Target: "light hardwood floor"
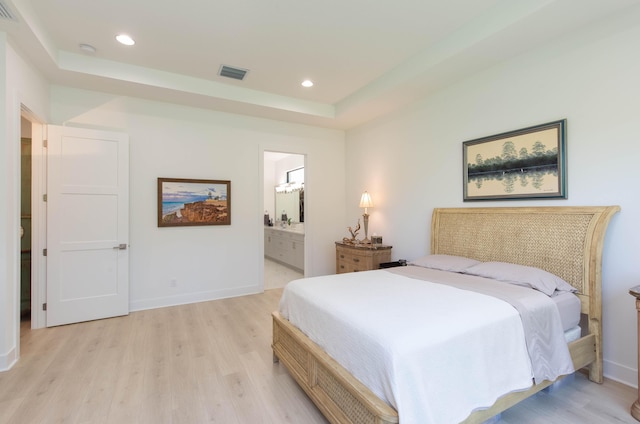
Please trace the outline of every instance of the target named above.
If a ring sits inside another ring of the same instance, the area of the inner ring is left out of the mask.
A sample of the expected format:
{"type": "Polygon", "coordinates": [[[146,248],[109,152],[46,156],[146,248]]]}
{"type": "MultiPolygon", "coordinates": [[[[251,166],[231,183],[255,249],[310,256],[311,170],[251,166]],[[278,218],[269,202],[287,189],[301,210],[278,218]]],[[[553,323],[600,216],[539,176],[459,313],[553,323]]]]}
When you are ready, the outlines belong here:
{"type": "Polygon", "coordinates": [[[264,261],[264,289],[266,290],[285,287],[288,282],[304,277],[304,274],[291,268],[280,264],[272,260],[265,258],[264,261]]]}
{"type": "MultiPolygon", "coordinates": [[[[262,294],[132,313],[129,316],[38,330],[22,329],[22,358],[12,370],[0,374],[0,423],[190,423],[299,423],[304,424],[327,423],[321,415],[280,364],[273,364],[270,346],[271,336],[270,312],[276,309],[282,290],[274,289],[262,294]]],[[[555,390],[539,394],[502,414],[501,424],[555,423],[637,423],[628,412],[636,393],[635,389],[610,381],[600,385],[588,381],[580,374],[555,390]]]]}

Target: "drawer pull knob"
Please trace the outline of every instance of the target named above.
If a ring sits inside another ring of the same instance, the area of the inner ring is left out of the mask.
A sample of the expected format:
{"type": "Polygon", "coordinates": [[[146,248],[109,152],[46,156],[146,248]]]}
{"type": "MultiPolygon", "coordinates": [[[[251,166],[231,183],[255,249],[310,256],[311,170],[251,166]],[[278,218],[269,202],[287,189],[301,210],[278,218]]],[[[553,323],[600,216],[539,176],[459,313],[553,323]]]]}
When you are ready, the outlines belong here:
{"type": "Polygon", "coordinates": [[[340,255],[340,258],[343,259],[344,259],[344,255],[340,255]]]}
{"type": "Polygon", "coordinates": [[[353,258],[353,260],[356,264],[357,263],[360,261],[358,258],[353,258]]]}

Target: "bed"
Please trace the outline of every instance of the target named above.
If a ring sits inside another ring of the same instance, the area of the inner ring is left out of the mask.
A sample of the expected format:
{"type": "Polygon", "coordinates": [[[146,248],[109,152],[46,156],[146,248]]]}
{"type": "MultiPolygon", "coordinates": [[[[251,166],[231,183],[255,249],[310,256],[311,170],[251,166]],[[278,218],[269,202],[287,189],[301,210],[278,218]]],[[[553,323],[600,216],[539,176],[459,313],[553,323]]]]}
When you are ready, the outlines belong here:
{"type": "MultiPolygon", "coordinates": [[[[612,216],[620,209],[616,206],[602,207],[471,208],[433,209],[431,232],[431,253],[435,255],[448,255],[473,259],[483,262],[496,261],[539,268],[558,276],[575,288],[582,316],[582,333],[577,339],[569,343],[568,350],[574,369],[585,369],[592,381],[602,383],[601,292],[601,260],[606,228],[612,216]]],[[[277,310],[273,315],[273,344],[274,360],[280,361],[331,423],[399,423],[398,413],[389,404],[388,400],[383,400],[281,314],[277,310]]],[[[509,392],[498,398],[491,407],[475,411],[462,422],[469,423],[480,423],[550,385],[554,381],[542,380],[524,390],[509,392]]],[[[369,271],[384,273],[389,270],[369,271]]]]}

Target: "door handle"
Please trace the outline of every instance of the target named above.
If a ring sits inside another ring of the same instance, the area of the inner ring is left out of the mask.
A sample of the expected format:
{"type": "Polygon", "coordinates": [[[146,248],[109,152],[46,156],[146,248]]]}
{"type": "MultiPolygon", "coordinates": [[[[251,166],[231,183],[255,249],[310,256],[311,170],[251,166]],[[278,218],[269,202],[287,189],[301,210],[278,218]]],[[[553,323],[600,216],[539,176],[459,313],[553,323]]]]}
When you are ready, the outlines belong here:
{"type": "Polygon", "coordinates": [[[117,246],[113,247],[114,250],[125,250],[127,249],[127,245],[126,243],[122,243],[117,246]]]}

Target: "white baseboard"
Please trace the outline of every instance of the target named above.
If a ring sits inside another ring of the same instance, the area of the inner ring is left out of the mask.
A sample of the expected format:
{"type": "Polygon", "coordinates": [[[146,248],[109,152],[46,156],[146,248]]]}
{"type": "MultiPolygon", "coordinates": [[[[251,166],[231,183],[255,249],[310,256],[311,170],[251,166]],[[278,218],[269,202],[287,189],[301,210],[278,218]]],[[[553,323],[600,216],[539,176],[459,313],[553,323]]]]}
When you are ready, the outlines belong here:
{"type": "Polygon", "coordinates": [[[603,363],[603,369],[605,378],[611,379],[619,382],[626,385],[636,388],[638,387],[638,370],[610,361],[604,360],[603,363]]]}
{"type": "Polygon", "coordinates": [[[17,361],[17,356],[15,347],[6,354],[2,355],[0,355],[0,372],[9,370],[10,369],[14,366],[17,361]]]}
{"type": "Polygon", "coordinates": [[[239,288],[218,290],[183,294],[142,300],[130,302],[130,312],[187,304],[221,299],[241,296],[253,294],[262,293],[263,289],[261,286],[249,286],[239,288]]]}

